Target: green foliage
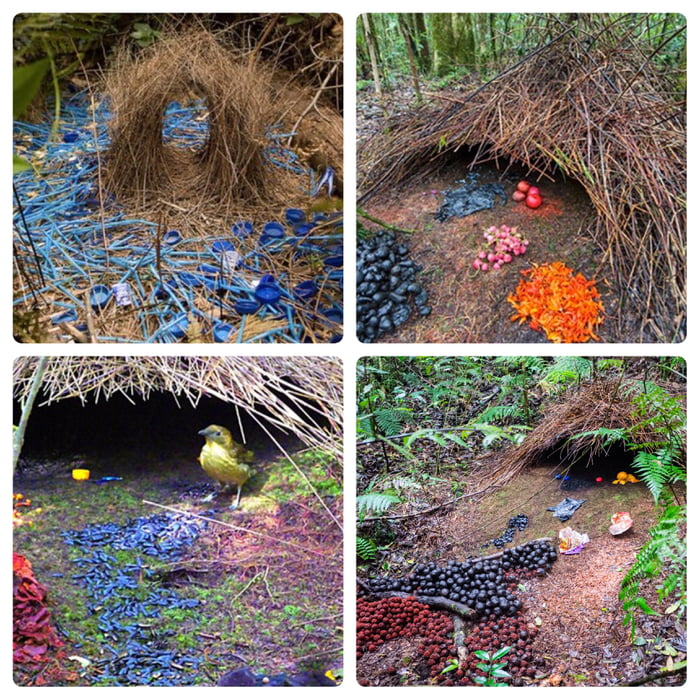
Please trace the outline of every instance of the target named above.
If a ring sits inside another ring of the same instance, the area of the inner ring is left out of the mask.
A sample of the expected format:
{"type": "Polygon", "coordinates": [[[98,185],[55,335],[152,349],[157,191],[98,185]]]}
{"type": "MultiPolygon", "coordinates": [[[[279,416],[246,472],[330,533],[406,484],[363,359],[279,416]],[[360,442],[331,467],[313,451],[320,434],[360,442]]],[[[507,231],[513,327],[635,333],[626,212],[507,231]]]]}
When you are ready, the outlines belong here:
{"type": "Polygon", "coordinates": [[[685,468],[680,465],[678,452],[672,444],[661,446],[653,455],[647,452],[638,452],[632,463],[633,470],[642,480],[648,488],[657,504],[665,487],[669,484],[680,482],[685,482],[687,477],[685,468]]]}
{"type": "Polygon", "coordinates": [[[157,40],[160,35],[160,32],[152,27],[148,23],[142,22],[135,22],[130,36],[138,46],[143,48],[152,45],[157,40]]]}
{"type": "Polygon", "coordinates": [[[687,555],[685,533],[687,510],[685,506],[667,505],[657,524],[649,530],[649,539],[638,553],[635,562],[622,580],[619,596],[624,614],[623,623],[630,626],[630,635],[634,637],[638,613],[649,615],[659,614],[640,592],[640,583],[645,580],[654,580],[657,593],[657,603],[671,599],[671,608],[681,614],[685,609],[687,602],[686,580],[687,576],[687,555]]]}
{"type": "Polygon", "coordinates": [[[492,653],[484,650],[478,650],[474,651],[474,655],[482,661],[476,664],[478,668],[484,672],[486,676],[479,676],[474,678],[474,682],[478,685],[486,687],[507,687],[506,683],[499,682],[498,679],[511,678],[510,674],[505,669],[508,663],[499,661],[511,651],[512,647],[506,646],[492,653]]]}
{"type": "Polygon", "coordinates": [[[49,68],[50,64],[49,59],[45,58],[34,62],[14,68],[13,73],[13,118],[17,119],[24,114],[38,92],[40,88],[45,75],[49,68]]]}
{"type": "Polygon", "coordinates": [[[503,427],[487,423],[474,423],[470,426],[483,434],[482,445],[485,449],[498,445],[502,440],[514,444],[521,444],[530,428],[529,426],[521,425],[515,425],[503,427]]]}
{"type": "Polygon", "coordinates": [[[390,436],[397,434],[401,431],[405,422],[410,417],[411,409],[404,407],[388,407],[377,408],[374,414],[376,425],[383,435],[390,436]]]}
{"type": "Polygon", "coordinates": [[[554,361],[546,370],[543,375],[541,381],[541,385],[553,393],[556,393],[573,385],[578,384],[592,376],[593,368],[593,362],[587,358],[572,356],[558,356],[554,361]]]}
{"type": "Polygon", "coordinates": [[[382,493],[368,493],[357,496],[356,501],[358,515],[371,512],[377,514],[385,513],[394,504],[401,502],[401,499],[393,495],[382,493]]]}
{"type": "Polygon", "coordinates": [[[495,421],[505,421],[520,418],[522,418],[522,409],[516,405],[500,405],[487,408],[477,419],[480,422],[489,423],[495,421]]]}
{"type": "Polygon", "coordinates": [[[406,448],[410,449],[413,443],[418,439],[428,439],[443,447],[447,446],[451,442],[457,444],[462,447],[467,448],[467,444],[457,433],[450,431],[444,431],[428,428],[423,428],[415,431],[404,439],[404,444],[406,448]]]}
{"type": "Polygon", "coordinates": [[[376,559],[378,551],[378,546],[371,540],[357,535],[356,540],[356,553],[359,558],[366,562],[372,562],[376,559]]]}

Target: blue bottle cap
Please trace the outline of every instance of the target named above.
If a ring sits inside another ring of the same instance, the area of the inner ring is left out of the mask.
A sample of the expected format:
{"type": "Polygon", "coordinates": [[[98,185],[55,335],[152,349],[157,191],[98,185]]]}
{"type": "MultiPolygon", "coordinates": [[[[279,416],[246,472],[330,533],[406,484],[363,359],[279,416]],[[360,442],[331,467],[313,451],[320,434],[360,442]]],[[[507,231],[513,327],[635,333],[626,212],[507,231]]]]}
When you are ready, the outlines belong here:
{"type": "Polygon", "coordinates": [[[306,220],[306,214],[304,210],[300,209],[290,208],[285,211],[285,215],[286,221],[290,224],[296,224],[302,222],[306,220]]]}
{"type": "Polygon", "coordinates": [[[267,236],[271,238],[280,238],[284,237],[285,233],[285,227],[281,223],[274,221],[265,223],[262,230],[263,235],[267,236]]]}
{"type": "Polygon", "coordinates": [[[249,314],[253,314],[257,312],[260,308],[260,303],[257,301],[243,299],[239,299],[234,304],[234,308],[238,313],[242,315],[249,314]]]}
{"type": "Polygon", "coordinates": [[[313,223],[304,222],[294,225],[293,229],[296,236],[301,237],[305,236],[311,232],[315,226],[313,223]]]}
{"type": "Polygon", "coordinates": [[[176,230],[169,230],[163,234],[162,239],[164,243],[168,245],[172,245],[176,244],[182,240],[180,232],[176,230]]]}
{"type": "Polygon", "coordinates": [[[232,325],[227,323],[221,322],[217,322],[213,328],[213,337],[215,342],[221,343],[226,342],[229,338],[231,334],[234,329],[232,325]]]}
{"type": "Polygon", "coordinates": [[[231,226],[231,230],[234,235],[240,238],[244,238],[252,234],[254,229],[252,222],[248,221],[238,221],[231,226]]]}
{"type": "Polygon", "coordinates": [[[274,304],[279,301],[281,294],[279,287],[275,284],[265,283],[261,282],[256,286],[254,293],[255,298],[263,304],[274,304]]]}
{"type": "Polygon", "coordinates": [[[106,285],[94,285],[90,292],[90,304],[94,310],[99,310],[106,306],[111,296],[111,290],[106,285]]]}

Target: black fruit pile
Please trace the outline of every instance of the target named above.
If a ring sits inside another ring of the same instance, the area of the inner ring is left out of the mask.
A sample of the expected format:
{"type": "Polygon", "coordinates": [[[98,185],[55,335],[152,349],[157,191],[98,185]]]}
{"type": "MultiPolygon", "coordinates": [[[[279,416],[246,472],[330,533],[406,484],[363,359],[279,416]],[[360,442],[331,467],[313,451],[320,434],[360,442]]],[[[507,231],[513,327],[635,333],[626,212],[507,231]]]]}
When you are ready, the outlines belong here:
{"type": "Polygon", "coordinates": [[[413,302],[419,315],[426,316],[431,313],[432,308],[428,305],[428,292],[416,281],[417,273],[422,270],[422,266],[409,259],[407,246],[397,242],[395,232],[381,231],[375,235],[358,241],[357,264],[357,335],[360,342],[372,342],[384,333],[391,332],[407,321],[412,311],[413,302]]]}
{"type": "Polygon", "coordinates": [[[535,541],[504,550],[501,557],[462,561],[450,560],[446,567],[439,567],[435,563],[419,564],[409,576],[402,579],[386,578],[372,578],[368,583],[372,590],[378,592],[389,592],[393,591],[443,597],[466,605],[473,609],[482,617],[493,615],[497,617],[515,615],[522,605],[511,589],[513,578],[512,571],[532,571],[543,576],[550,568],[557,555],[551,543],[544,541],[535,541]]]}
{"type": "Polygon", "coordinates": [[[527,527],[529,520],[527,514],[521,513],[516,516],[511,517],[508,522],[508,526],[500,536],[490,541],[495,547],[500,548],[513,541],[513,537],[516,531],[517,530],[522,531],[527,527]]]}
{"type": "Polygon", "coordinates": [[[501,560],[504,570],[529,570],[533,572],[537,575],[543,575],[547,573],[558,556],[554,547],[549,541],[534,541],[504,550],[501,560]]]}

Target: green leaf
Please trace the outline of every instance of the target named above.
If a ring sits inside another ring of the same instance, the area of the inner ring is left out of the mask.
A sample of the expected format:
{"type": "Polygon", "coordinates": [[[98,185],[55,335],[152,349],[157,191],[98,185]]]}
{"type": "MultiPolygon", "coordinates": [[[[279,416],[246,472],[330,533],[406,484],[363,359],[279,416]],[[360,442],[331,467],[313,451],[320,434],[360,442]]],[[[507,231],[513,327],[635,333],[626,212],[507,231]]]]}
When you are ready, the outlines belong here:
{"type": "Polygon", "coordinates": [[[657,613],[649,606],[647,602],[643,597],[640,596],[636,598],[635,602],[638,608],[642,610],[645,614],[652,615],[657,615],[657,613]]]}
{"type": "Polygon", "coordinates": [[[512,650],[512,646],[507,646],[502,648],[496,652],[491,656],[492,660],[497,660],[502,658],[506,655],[512,650]]]}
{"type": "Polygon", "coordinates": [[[495,667],[491,669],[491,676],[495,678],[509,678],[512,676],[508,672],[501,668],[495,668],[495,667]]]}
{"type": "Polygon", "coordinates": [[[13,118],[18,119],[26,110],[36,95],[41,85],[43,79],[50,65],[49,59],[45,58],[32,63],[17,67],[13,71],[13,118]]]}
{"type": "Polygon", "coordinates": [[[27,170],[31,169],[31,165],[25,160],[13,154],[13,175],[27,170]]]}
{"type": "Polygon", "coordinates": [[[490,661],[491,658],[489,653],[487,651],[481,650],[474,650],[474,655],[481,660],[490,661]]]}

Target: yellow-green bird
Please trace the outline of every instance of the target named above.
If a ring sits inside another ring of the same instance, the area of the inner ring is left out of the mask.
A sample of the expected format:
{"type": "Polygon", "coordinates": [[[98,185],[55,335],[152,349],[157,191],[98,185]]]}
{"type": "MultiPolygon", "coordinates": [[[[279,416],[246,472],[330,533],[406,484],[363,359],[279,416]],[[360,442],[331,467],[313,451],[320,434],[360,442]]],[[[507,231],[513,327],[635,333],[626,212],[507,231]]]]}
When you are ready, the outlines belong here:
{"type": "Polygon", "coordinates": [[[201,466],[208,475],[218,481],[225,488],[231,485],[236,485],[237,491],[235,502],[232,507],[239,506],[242,487],[252,474],[252,467],[246,463],[252,460],[254,456],[252,452],[234,441],[230,432],[227,428],[217,425],[210,425],[197,433],[205,437],[206,442],[200,453],[199,460],[201,466]]]}

